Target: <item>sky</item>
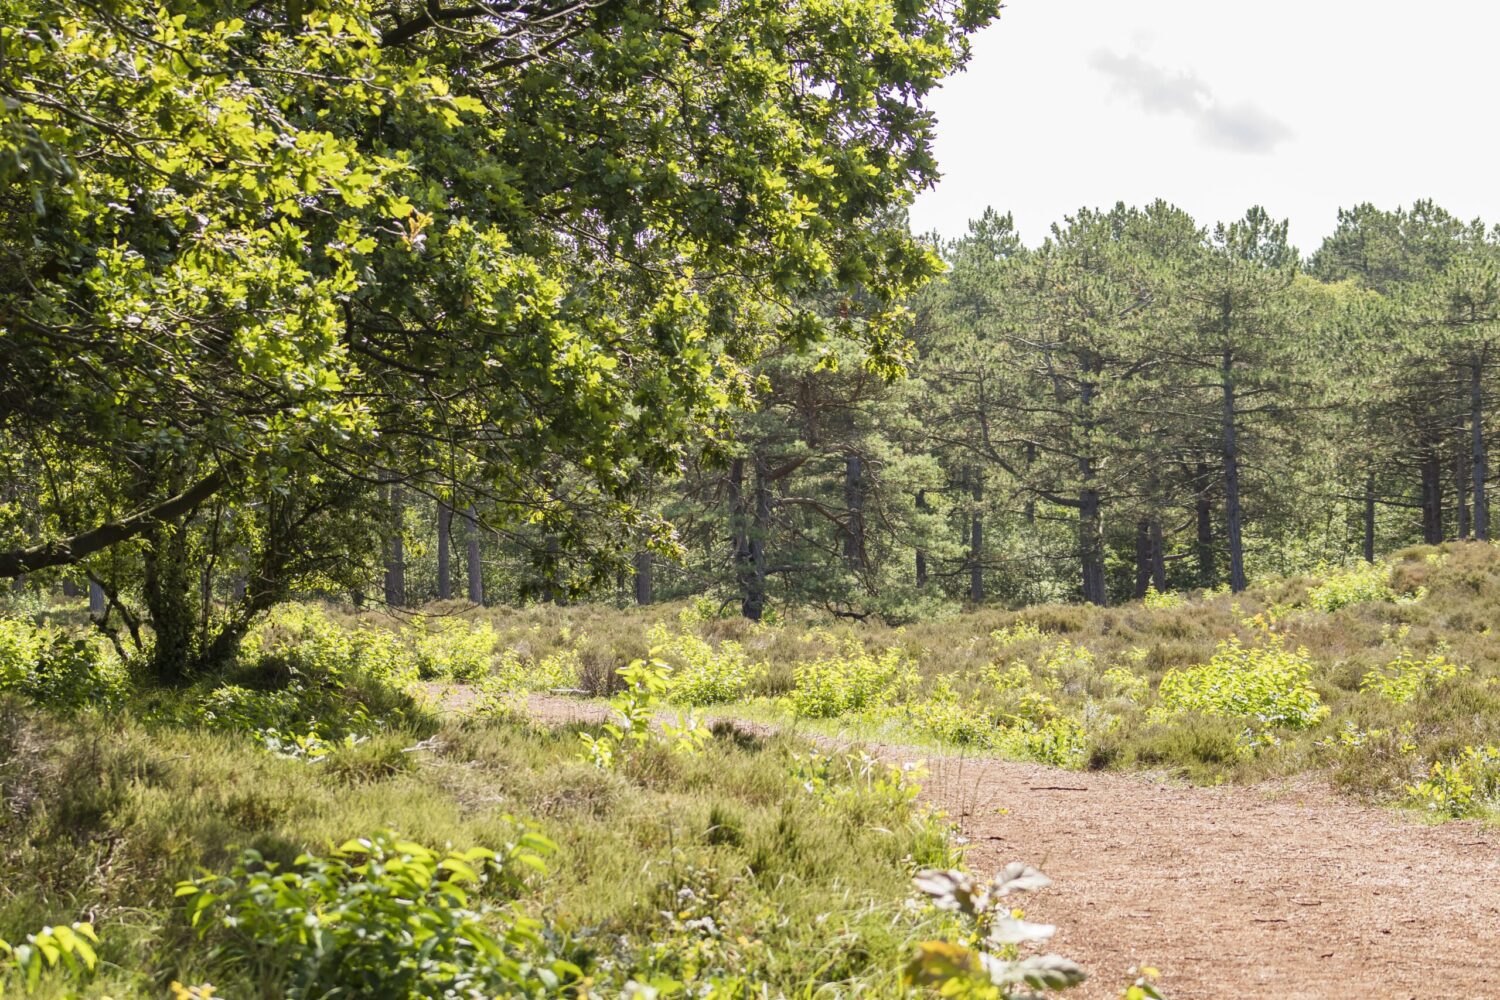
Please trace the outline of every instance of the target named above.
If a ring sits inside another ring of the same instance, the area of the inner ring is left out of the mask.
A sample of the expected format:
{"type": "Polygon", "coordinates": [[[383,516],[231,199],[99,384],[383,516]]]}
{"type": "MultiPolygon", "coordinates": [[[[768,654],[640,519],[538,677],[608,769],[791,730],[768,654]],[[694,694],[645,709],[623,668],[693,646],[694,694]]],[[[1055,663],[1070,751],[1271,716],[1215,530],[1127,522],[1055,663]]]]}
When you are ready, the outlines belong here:
{"type": "Polygon", "coordinates": [[[1337,209],[1366,201],[1388,208],[1428,196],[1460,217],[1500,222],[1500,130],[1493,126],[1491,105],[1500,86],[1494,39],[1500,36],[1500,3],[1487,0],[1082,0],[1009,0],[1000,20],[975,37],[971,64],[927,101],[938,117],[936,152],[943,176],[934,189],[920,193],[911,213],[913,229],[955,238],[988,206],[1013,213],[1024,241],[1035,245],[1053,224],[1079,208],[1166,199],[1188,210],[1203,224],[1235,218],[1256,203],[1291,223],[1291,239],[1309,253],[1337,225],[1337,209]]]}

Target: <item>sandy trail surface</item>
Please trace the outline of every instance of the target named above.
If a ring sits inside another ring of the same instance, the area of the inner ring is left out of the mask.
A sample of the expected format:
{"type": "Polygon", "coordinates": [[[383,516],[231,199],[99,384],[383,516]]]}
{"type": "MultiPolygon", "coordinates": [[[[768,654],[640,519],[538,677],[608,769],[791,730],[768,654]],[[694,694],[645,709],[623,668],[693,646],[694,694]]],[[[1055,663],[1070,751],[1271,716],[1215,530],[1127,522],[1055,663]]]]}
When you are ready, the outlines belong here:
{"type": "MultiPolygon", "coordinates": [[[[1093,978],[1070,997],[1118,997],[1125,970],[1138,962],[1160,968],[1162,988],[1172,1000],[1203,998],[1398,998],[1500,1000],[1500,833],[1466,821],[1427,826],[1397,812],[1350,801],[1311,777],[1255,787],[1198,788],[1135,774],[1084,774],[984,757],[948,755],[930,748],[864,744],[893,763],[924,762],[924,795],[948,811],[972,843],[968,866],[981,873],[1015,859],[1039,865],[1056,884],[1025,901],[1028,918],[1059,925],[1053,949],[1084,964],[1093,978]]],[[[598,704],[547,695],[531,699],[531,712],[543,722],[600,721],[606,712],[598,704]]]]}

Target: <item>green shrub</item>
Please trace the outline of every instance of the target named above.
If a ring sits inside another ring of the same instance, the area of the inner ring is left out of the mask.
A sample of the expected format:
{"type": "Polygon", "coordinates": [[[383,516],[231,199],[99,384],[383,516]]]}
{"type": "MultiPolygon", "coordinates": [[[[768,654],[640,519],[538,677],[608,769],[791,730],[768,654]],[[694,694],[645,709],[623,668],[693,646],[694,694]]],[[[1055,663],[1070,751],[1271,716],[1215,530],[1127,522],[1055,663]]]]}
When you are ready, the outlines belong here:
{"type": "Polygon", "coordinates": [[[1500,804],[1500,746],[1467,747],[1448,761],[1433,761],[1425,779],[1407,788],[1410,802],[1447,817],[1458,818],[1480,814],[1485,808],[1500,804]]]}
{"type": "Polygon", "coordinates": [[[877,655],[869,652],[856,640],[847,640],[839,653],[794,666],[795,686],[786,699],[790,710],[800,717],[831,718],[868,708],[893,703],[905,697],[917,684],[918,674],[901,649],[890,647],[877,655]]]}
{"type": "Polygon", "coordinates": [[[339,681],[353,674],[400,687],[408,685],[419,677],[416,659],[395,635],[380,628],[342,628],[315,605],[284,604],[275,608],[247,635],[242,647],[242,662],[258,663],[265,673],[274,673],[277,667],[289,674],[339,681]]]}
{"type": "Polygon", "coordinates": [[[661,624],[651,630],[649,638],[654,653],[673,665],[674,670],[668,698],[673,702],[697,706],[734,701],[744,696],[750,686],[763,672],[762,666],[752,663],[740,644],[732,640],[724,640],[716,646],[692,633],[684,631],[672,634],[661,624]]]}
{"type": "Polygon", "coordinates": [[[1372,691],[1397,704],[1408,703],[1423,694],[1429,693],[1440,684],[1468,672],[1467,667],[1450,662],[1440,650],[1419,661],[1409,650],[1404,650],[1382,670],[1371,671],[1365,675],[1360,684],[1362,690],[1372,691]]]}
{"type": "Polygon", "coordinates": [[[77,710],[86,707],[112,709],[119,706],[129,690],[128,676],[117,656],[96,637],[85,639],[75,638],[56,628],[39,626],[24,618],[0,617],[0,691],[14,691],[41,705],[56,709],[77,710]]]}
{"type": "Polygon", "coordinates": [[[1180,606],[1183,602],[1182,594],[1174,592],[1158,592],[1154,586],[1149,586],[1142,600],[1143,606],[1149,610],[1169,610],[1180,606]]]}
{"type": "Polygon", "coordinates": [[[945,676],[938,679],[926,700],[910,706],[909,715],[912,725],[919,733],[943,743],[991,750],[995,745],[998,726],[990,714],[961,701],[952,686],[951,679],[945,676]]]}
{"type": "Polygon", "coordinates": [[[1184,713],[1198,713],[1208,716],[1253,720],[1265,726],[1307,727],[1315,724],[1328,712],[1309,680],[1314,666],[1306,649],[1288,650],[1281,636],[1267,631],[1256,645],[1244,646],[1237,636],[1219,643],[1209,663],[1168,672],[1159,684],[1159,706],[1153,710],[1158,718],[1184,713]]]}
{"type": "Polygon", "coordinates": [[[99,942],[91,923],[75,922],[68,926],[45,926],[35,933],[27,935],[25,942],[14,945],[0,938],[0,971],[20,975],[26,993],[34,992],[40,984],[43,973],[62,969],[77,977],[89,976],[97,968],[97,957],[94,947],[99,942]]]}
{"type": "Polygon", "coordinates": [[[525,832],[502,854],[480,848],[442,853],[386,833],[347,842],[327,857],[303,855],[285,872],[254,851],[246,851],[230,873],[180,883],[177,892],[187,900],[191,924],[204,936],[214,936],[220,960],[249,967],[267,987],[288,998],[357,997],[381,998],[545,995],[580,977],[582,971],[548,952],[541,923],[512,909],[479,901],[484,894],[519,888],[524,868],[546,871],[541,857],[553,850],[550,842],[536,833],[525,832]]]}
{"type": "Polygon", "coordinates": [[[1042,640],[1054,634],[1044,630],[1037,624],[1027,621],[1020,621],[1011,625],[995,630],[991,633],[992,640],[1002,649],[1022,643],[1042,640]]]}
{"type": "Polygon", "coordinates": [[[999,751],[1009,757],[1034,761],[1068,769],[1080,769],[1088,759],[1088,735],[1080,722],[1070,716],[1060,715],[1044,722],[1022,722],[999,731],[996,746],[999,751]]]}
{"type": "Polygon", "coordinates": [[[1377,563],[1359,565],[1344,569],[1325,570],[1324,581],[1309,591],[1306,602],[1309,607],[1330,613],[1350,605],[1375,601],[1393,601],[1397,597],[1390,585],[1391,570],[1389,566],[1377,563]]]}
{"type": "Polygon", "coordinates": [[[448,678],[458,681],[472,681],[488,673],[494,660],[497,636],[489,622],[468,622],[461,619],[432,619],[418,615],[404,635],[411,649],[418,676],[425,679],[448,678]]]}

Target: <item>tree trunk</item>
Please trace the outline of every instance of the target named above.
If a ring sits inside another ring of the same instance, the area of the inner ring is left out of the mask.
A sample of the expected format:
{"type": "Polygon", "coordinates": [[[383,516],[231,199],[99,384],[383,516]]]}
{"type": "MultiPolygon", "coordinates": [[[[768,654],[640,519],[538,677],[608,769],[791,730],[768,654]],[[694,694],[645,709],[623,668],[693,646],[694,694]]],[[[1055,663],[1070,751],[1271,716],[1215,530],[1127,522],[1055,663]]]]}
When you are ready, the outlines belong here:
{"type": "Polygon", "coordinates": [[[976,471],[972,475],[971,485],[973,505],[969,530],[970,552],[969,556],[970,580],[970,601],[977,605],[983,603],[985,596],[983,565],[983,525],[981,515],[981,507],[983,499],[983,476],[976,471]]]}
{"type": "Polygon", "coordinates": [[[1195,553],[1200,586],[1207,588],[1217,584],[1217,574],[1213,535],[1213,515],[1210,491],[1211,486],[1210,471],[1206,463],[1199,460],[1196,469],[1195,512],[1196,518],[1195,553]]]}
{"type": "Polygon", "coordinates": [[[1363,555],[1366,562],[1372,564],[1375,560],[1375,486],[1374,475],[1371,471],[1366,477],[1364,491],[1363,532],[1363,555]]]}
{"type": "Polygon", "coordinates": [[[146,533],[142,551],[143,565],[142,590],[154,638],[150,659],[150,674],[160,683],[176,683],[185,678],[195,657],[194,637],[196,622],[191,596],[193,585],[183,529],[173,525],[158,525],[146,533]]]}
{"type": "Polygon", "coordinates": [[[394,607],[403,607],[406,601],[404,550],[404,490],[398,482],[391,482],[387,490],[388,520],[385,554],[384,594],[386,603],[394,607]]]}
{"type": "Polygon", "coordinates": [[[95,580],[90,580],[88,585],[89,607],[90,617],[96,620],[104,617],[107,608],[106,597],[103,588],[95,580]]]}
{"type": "Polygon", "coordinates": [[[1484,402],[1481,361],[1476,359],[1471,367],[1470,406],[1470,417],[1472,444],[1472,465],[1473,523],[1474,535],[1477,540],[1488,541],[1488,513],[1486,480],[1487,476],[1487,456],[1483,425],[1484,402]]]}
{"type": "Polygon", "coordinates": [[[1136,521],[1135,558],[1136,566],[1134,590],[1133,595],[1138,599],[1144,597],[1153,586],[1152,526],[1149,519],[1143,518],[1136,521]]]}
{"type": "MultiPolygon", "coordinates": [[[[915,552],[915,573],[917,586],[921,587],[926,585],[928,577],[927,559],[925,550],[919,546],[915,552]]],[[[919,490],[916,497],[916,509],[923,514],[930,510],[925,495],[925,490],[919,490]]]]}
{"type": "Polygon", "coordinates": [[[1223,393],[1222,442],[1224,469],[1226,531],[1229,561],[1229,581],[1232,592],[1239,593],[1246,589],[1242,535],[1242,515],[1240,497],[1239,462],[1237,434],[1237,408],[1233,375],[1233,355],[1227,351],[1223,356],[1221,371],[1223,393]]]}
{"type": "Polygon", "coordinates": [[[1436,447],[1428,443],[1421,454],[1420,467],[1422,482],[1422,506],[1424,543],[1435,545],[1443,541],[1442,479],[1441,464],[1436,447]]]}
{"type": "Polygon", "coordinates": [[[859,456],[850,455],[846,457],[844,489],[847,514],[843,542],[843,555],[852,568],[859,570],[864,569],[864,491],[862,479],[862,462],[859,456]]]}
{"type": "Polygon", "coordinates": [[[1469,539],[1471,528],[1468,500],[1469,474],[1469,462],[1468,449],[1461,447],[1455,457],[1454,468],[1454,480],[1456,492],[1456,533],[1459,540],[1469,539]]]}
{"type": "Polygon", "coordinates": [[[560,568],[561,546],[557,536],[549,534],[545,540],[545,564],[544,601],[560,606],[565,604],[563,592],[558,583],[558,572],[560,568]]]}
{"type": "Polygon", "coordinates": [[[485,600],[479,524],[475,507],[471,504],[465,510],[466,574],[468,599],[472,604],[482,606],[485,600]]]}
{"type": "Polygon", "coordinates": [[[634,556],[634,597],[637,605],[645,606],[652,604],[654,599],[653,576],[653,554],[648,551],[641,551],[634,556]]]}
{"type": "Polygon", "coordinates": [[[1150,526],[1152,550],[1152,582],[1158,592],[1165,592],[1167,587],[1163,532],[1160,517],[1153,515],[1150,521],[1150,526]]]}
{"type": "Polygon", "coordinates": [[[1083,599],[1088,603],[1104,607],[1107,603],[1105,580],[1104,551],[1102,534],[1100,494],[1096,489],[1084,489],[1079,496],[1079,535],[1083,599]]]}
{"type": "Polygon", "coordinates": [[[67,598],[74,598],[80,595],[79,587],[75,579],[71,577],[64,577],[61,582],[61,588],[63,596],[67,598]]]}
{"type": "Polygon", "coordinates": [[[437,598],[443,602],[452,598],[451,560],[450,550],[451,538],[452,507],[439,500],[437,508],[438,531],[437,562],[437,598]]]}
{"type": "Polygon", "coordinates": [[[730,511],[731,551],[737,585],[741,598],[742,616],[753,621],[760,621],[764,608],[763,595],[757,583],[751,537],[750,518],[745,496],[745,459],[738,457],[731,462],[727,484],[727,491],[730,511]]]}
{"type": "Polygon", "coordinates": [[[771,503],[770,471],[764,458],[758,455],[754,459],[754,518],[749,539],[754,586],[753,593],[756,611],[754,620],[759,620],[764,610],[766,602],[767,563],[766,546],[770,531],[771,503]]]}

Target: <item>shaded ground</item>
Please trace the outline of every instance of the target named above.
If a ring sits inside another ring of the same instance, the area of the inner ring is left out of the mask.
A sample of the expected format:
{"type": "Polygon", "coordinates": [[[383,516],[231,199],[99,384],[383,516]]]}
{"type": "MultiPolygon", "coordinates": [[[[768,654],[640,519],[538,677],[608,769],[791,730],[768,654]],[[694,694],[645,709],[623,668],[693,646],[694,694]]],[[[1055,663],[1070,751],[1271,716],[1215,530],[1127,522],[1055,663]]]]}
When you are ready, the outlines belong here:
{"type": "MultiPolygon", "coordinates": [[[[1117,997],[1122,971],[1137,962],[1159,966],[1170,998],[1500,998],[1500,833],[1463,821],[1428,827],[1390,810],[1352,803],[1311,778],[1252,788],[1194,788],[1139,775],[1085,774],[989,758],[940,755],[927,748],[876,745],[871,749],[895,762],[926,761],[925,795],[948,811],[973,843],[968,863],[981,873],[1016,858],[1038,864],[1056,885],[1028,900],[1028,917],[1059,925],[1054,949],[1089,967],[1095,978],[1072,997],[1117,997]]],[[[532,698],[531,711],[544,722],[599,721],[606,711],[596,704],[549,696],[532,698]]],[[[453,688],[444,701],[459,708],[468,694],[453,688]]]]}

